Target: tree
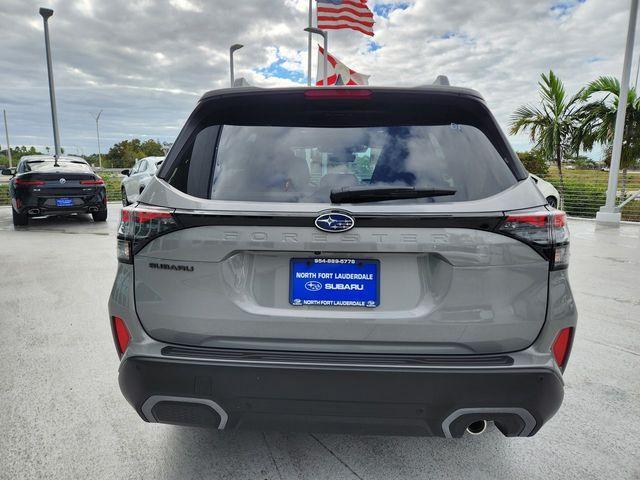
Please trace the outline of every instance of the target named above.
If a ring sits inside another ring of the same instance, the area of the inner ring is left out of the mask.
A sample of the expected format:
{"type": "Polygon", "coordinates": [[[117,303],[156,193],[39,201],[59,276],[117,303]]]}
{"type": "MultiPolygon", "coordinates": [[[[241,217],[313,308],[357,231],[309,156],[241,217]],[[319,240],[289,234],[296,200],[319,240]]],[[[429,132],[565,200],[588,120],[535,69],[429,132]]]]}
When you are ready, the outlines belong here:
{"type": "Polygon", "coordinates": [[[580,103],[583,92],[579,91],[575,96],[568,97],[563,83],[551,70],[548,75],[542,74],[539,84],[540,106],[525,105],[518,108],[511,117],[510,128],[510,133],[514,135],[528,130],[531,141],[535,144],[535,149],[542,153],[545,159],[553,159],[559,170],[561,190],[564,186],[562,168],[562,160],[568,154],[577,153],[575,143],[575,135],[580,125],[580,103]]]}
{"type": "Polygon", "coordinates": [[[592,159],[584,155],[579,155],[566,159],[577,168],[583,170],[593,170],[598,168],[598,164],[592,159]]]}
{"type": "Polygon", "coordinates": [[[105,157],[112,167],[123,168],[131,167],[137,159],[149,156],[163,156],[164,152],[160,143],[156,140],[150,139],[143,142],[139,139],[134,139],[130,140],[124,140],[113,145],[105,157]]]}
{"type": "Polygon", "coordinates": [[[537,150],[532,150],[528,152],[516,152],[519,158],[528,172],[538,175],[546,175],[548,172],[548,165],[543,156],[537,150]]]}
{"type": "Polygon", "coordinates": [[[34,148],[36,147],[31,146],[28,148],[25,146],[18,146],[11,149],[12,156],[12,160],[17,163],[18,160],[24,156],[31,155],[37,155],[42,153],[34,148]]]}
{"type": "Polygon", "coordinates": [[[142,143],[141,147],[145,154],[145,156],[163,156],[165,155],[164,151],[163,146],[160,142],[152,139],[149,139],[142,143]]]}
{"type": "MultiPolygon", "coordinates": [[[[581,98],[587,103],[583,108],[582,124],[579,133],[579,142],[585,150],[591,150],[596,143],[602,145],[605,153],[605,164],[610,165],[617,112],[619,103],[620,87],[620,81],[613,77],[602,76],[586,85],[581,98]]],[[[637,166],[640,161],[640,99],[637,95],[635,89],[631,88],[628,95],[625,126],[623,138],[623,145],[621,158],[622,178],[621,192],[623,200],[626,195],[626,187],[628,175],[628,169],[637,166]]]]}

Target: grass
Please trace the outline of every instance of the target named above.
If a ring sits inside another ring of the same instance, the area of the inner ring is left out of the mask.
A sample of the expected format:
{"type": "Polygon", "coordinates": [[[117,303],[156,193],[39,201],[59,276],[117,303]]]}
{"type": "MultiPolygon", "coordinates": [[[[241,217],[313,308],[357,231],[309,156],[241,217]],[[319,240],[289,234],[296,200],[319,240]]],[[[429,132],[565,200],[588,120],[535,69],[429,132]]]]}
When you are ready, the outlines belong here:
{"type": "MultiPolygon", "coordinates": [[[[605,203],[609,172],[597,170],[563,170],[564,185],[561,185],[557,169],[553,166],[543,178],[553,184],[563,196],[564,202],[564,209],[568,215],[586,218],[594,218],[600,207],[605,203]]],[[[640,201],[632,201],[622,209],[622,220],[640,222],[640,201]]],[[[626,195],[640,190],[640,171],[627,172],[626,195]]],[[[622,177],[621,172],[618,182],[618,198],[616,203],[622,203],[621,193],[622,177]]]]}

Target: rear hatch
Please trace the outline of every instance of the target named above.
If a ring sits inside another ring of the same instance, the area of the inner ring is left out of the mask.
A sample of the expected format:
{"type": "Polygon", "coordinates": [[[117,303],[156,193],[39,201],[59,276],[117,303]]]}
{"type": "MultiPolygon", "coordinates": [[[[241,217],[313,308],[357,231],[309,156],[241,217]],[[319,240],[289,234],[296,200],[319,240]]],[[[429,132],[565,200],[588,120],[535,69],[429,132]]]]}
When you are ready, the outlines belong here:
{"type": "Polygon", "coordinates": [[[146,331],[157,340],[191,346],[368,353],[490,354],[524,349],[534,341],[545,320],[550,262],[540,252],[501,229],[510,210],[540,208],[545,203],[512,153],[481,98],[465,92],[370,90],[293,90],[232,94],[203,101],[189,121],[157,178],[146,189],[140,206],[123,214],[137,234],[133,245],[137,312],[146,331]],[[270,115],[237,114],[260,110],[270,115]]]}
{"type": "Polygon", "coordinates": [[[104,188],[104,181],[97,176],[87,164],[77,162],[61,161],[56,165],[52,160],[35,160],[26,162],[28,171],[16,177],[16,188],[25,187],[30,189],[30,194],[38,198],[38,204],[45,207],[54,208],[61,205],[56,205],[56,200],[65,199],[64,206],[77,205],[82,205],[86,199],[93,196],[98,188],[104,188]]]}

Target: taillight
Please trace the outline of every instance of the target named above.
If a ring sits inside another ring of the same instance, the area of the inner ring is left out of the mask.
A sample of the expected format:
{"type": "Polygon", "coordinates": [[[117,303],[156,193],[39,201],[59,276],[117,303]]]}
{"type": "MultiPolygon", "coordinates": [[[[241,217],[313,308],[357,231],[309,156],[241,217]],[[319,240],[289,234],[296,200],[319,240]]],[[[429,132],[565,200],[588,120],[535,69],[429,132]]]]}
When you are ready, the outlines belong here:
{"type": "Polygon", "coordinates": [[[573,332],[573,327],[568,327],[561,330],[558,334],[552,346],[552,352],[555,360],[558,366],[563,369],[566,365],[572,342],[573,332]]]}
{"type": "Polygon", "coordinates": [[[345,99],[366,100],[371,98],[373,94],[372,90],[351,88],[337,89],[328,89],[314,89],[306,90],[304,94],[307,99],[314,100],[328,100],[345,99]]]}
{"type": "Polygon", "coordinates": [[[120,317],[114,316],[112,319],[112,329],[117,350],[120,357],[124,354],[130,342],[131,338],[130,334],[124,322],[120,317]]]}
{"type": "Polygon", "coordinates": [[[104,185],[105,183],[103,179],[99,178],[92,180],[82,180],[81,179],[80,184],[85,185],[104,185]]]}
{"type": "Polygon", "coordinates": [[[534,212],[518,213],[509,213],[499,228],[499,232],[503,233],[518,239],[530,245],[550,262],[550,266],[553,271],[567,268],[569,259],[569,232],[566,221],[566,213],[557,210],[551,211],[543,210],[534,212]]]}
{"type": "Polygon", "coordinates": [[[17,178],[15,180],[15,185],[18,186],[40,186],[45,184],[45,182],[43,181],[38,181],[24,180],[17,178]]]}
{"type": "Polygon", "coordinates": [[[122,209],[121,214],[121,219],[118,230],[118,239],[117,252],[119,261],[127,263],[132,263],[134,254],[141,250],[148,242],[157,237],[172,231],[176,230],[180,227],[172,214],[173,210],[160,207],[140,206],[130,206],[122,209]]]}

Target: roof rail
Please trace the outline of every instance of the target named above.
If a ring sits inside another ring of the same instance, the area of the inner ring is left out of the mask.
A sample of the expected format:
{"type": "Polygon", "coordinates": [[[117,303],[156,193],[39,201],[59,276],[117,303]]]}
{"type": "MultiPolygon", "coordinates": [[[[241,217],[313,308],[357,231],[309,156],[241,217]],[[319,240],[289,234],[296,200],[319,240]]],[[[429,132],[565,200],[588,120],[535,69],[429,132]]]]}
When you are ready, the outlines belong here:
{"type": "Polygon", "coordinates": [[[451,85],[449,80],[447,76],[443,75],[438,75],[435,80],[434,79],[433,85],[447,86],[451,85]]]}

